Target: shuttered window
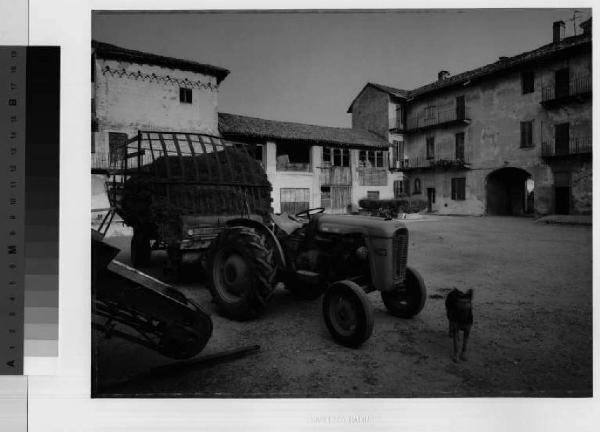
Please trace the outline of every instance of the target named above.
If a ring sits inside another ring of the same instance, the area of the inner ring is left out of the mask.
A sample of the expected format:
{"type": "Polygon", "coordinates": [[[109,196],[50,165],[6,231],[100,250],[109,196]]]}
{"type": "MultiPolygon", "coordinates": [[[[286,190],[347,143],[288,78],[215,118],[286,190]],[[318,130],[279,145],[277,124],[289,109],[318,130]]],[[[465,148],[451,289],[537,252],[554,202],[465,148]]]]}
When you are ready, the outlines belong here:
{"type": "Polygon", "coordinates": [[[451,196],[452,200],[465,200],[465,193],[466,183],[465,178],[452,178],[451,189],[451,196]]]}
{"type": "Polygon", "coordinates": [[[426,151],[427,159],[433,159],[435,155],[435,151],[434,146],[435,146],[434,137],[428,137],[426,140],[426,151]]]}
{"type": "Polygon", "coordinates": [[[394,197],[396,198],[400,198],[404,193],[404,181],[402,180],[395,180],[393,184],[394,193],[394,197]]]}
{"type": "Polygon", "coordinates": [[[458,160],[464,160],[464,140],[465,136],[464,132],[460,132],[455,134],[455,159],[458,160]]]}
{"type": "Polygon", "coordinates": [[[533,121],[526,121],[521,123],[521,142],[520,146],[523,148],[533,147],[533,121]]]}
{"type": "Polygon", "coordinates": [[[522,94],[526,94],[534,92],[534,72],[532,71],[525,71],[521,73],[522,94]]]}

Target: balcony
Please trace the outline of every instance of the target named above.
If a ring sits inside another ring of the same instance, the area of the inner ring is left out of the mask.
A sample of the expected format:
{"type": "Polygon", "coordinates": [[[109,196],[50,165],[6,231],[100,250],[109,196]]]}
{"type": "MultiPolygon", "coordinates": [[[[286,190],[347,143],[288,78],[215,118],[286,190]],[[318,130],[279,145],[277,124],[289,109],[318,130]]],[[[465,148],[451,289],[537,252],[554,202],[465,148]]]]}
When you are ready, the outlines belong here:
{"type": "Polygon", "coordinates": [[[116,158],[113,154],[112,158],[108,152],[97,152],[95,153],[91,153],[91,169],[92,173],[106,173],[111,171],[121,169],[121,159],[116,158]]]}
{"type": "Polygon", "coordinates": [[[558,140],[554,139],[546,141],[542,143],[542,157],[547,158],[555,158],[579,155],[592,155],[592,136],[582,136],[580,137],[571,137],[567,140],[558,140]]]}
{"type": "Polygon", "coordinates": [[[464,169],[470,169],[470,158],[464,154],[462,158],[458,158],[454,155],[440,155],[432,158],[422,157],[421,156],[405,159],[401,165],[400,171],[424,170],[429,169],[444,169],[446,170],[455,169],[459,170],[464,169]]]}
{"type": "Polygon", "coordinates": [[[456,108],[445,110],[440,110],[426,115],[411,117],[407,119],[407,124],[406,131],[409,132],[425,131],[430,129],[446,127],[458,125],[468,125],[470,122],[470,110],[467,108],[456,109],[456,108]]]}
{"type": "Polygon", "coordinates": [[[592,92],[592,80],[590,75],[586,75],[571,80],[563,85],[556,85],[556,83],[542,87],[542,98],[541,103],[544,107],[549,108],[557,106],[574,101],[582,101],[591,96],[592,92]]]}
{"type": "Polygon", "coordinates": [[[320,184],[324,186],[333,185],[352,185],[352,176],[351,172],[350,167],[333,166],[323,166],[319,168],[319,176],[320,184]]]}

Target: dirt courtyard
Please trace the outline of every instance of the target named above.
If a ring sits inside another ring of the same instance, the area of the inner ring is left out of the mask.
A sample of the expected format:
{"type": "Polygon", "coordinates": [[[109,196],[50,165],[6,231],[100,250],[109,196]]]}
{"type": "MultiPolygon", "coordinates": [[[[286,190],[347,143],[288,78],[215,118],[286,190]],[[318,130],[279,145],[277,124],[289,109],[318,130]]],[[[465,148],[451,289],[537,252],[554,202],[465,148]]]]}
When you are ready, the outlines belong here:
{"type": "MultiPolygon", "coordinates": [[[[188,275],[176,286],[211,312],[214,325],[213,335],[202,355],[253,344],[261,345],[258,353],[239,359],[204,367],[190,368],[159,377],[125,381],[155,366],[174,362],[151,351],[122,340],[98,338],[98,379],[105,387],[99,388],[98,396],[279,397],[417,397],[516,396],[559,397],[592,396],[592,227],[535,224],[532,219],[501,217],[431,217],[406,222],[410,232],[409,263],[422,274],[428,289],[428,297],[424,310],[412,320],[402,320],[388,314],[377,291],[368,295],[374,307],[375,325],[372,337],[357,350],[334,344],[321,318],[321,300],[299,301],[282,288],[278,288],[266,314],[251,322],[232,322],[217,315],[209,294],[193,264],[188,265],[188,275]],[[453,363],[444,306],[445,294],[454,287],[474,290],[474,319],[468,362],[453,363]]],[[[114,237],[108,240],[123,250],[118,259],[128,262],[128,237],[114,237]]],[[[162,278],[163,253],[154,253],[152,268],[145,271],[162,278]]]]}

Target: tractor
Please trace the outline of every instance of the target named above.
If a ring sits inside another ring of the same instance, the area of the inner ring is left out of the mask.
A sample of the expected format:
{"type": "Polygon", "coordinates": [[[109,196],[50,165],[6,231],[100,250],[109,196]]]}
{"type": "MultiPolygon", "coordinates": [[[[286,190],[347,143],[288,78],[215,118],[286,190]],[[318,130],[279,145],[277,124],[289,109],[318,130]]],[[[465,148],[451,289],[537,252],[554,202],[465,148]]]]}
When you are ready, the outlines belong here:
{"type": "Polygon", "coordinates": [[[109,199],[126,224],[132,226],[131,259],[134,266],[148,266],[152,250],[166,249],[170,268],[179,268],[185,253],[196,252],[208,276],[208,286],[220,314],[231,319],[242,321],[259,317],[264,313],[276,287],[280,282],[298,298],[315,299],[321,296],[323,318],[334,340],[343,345],[357,348],[371,336],[373,328],[373,312],[367,293],[379,290],[386,308],[395,316],[409,318],[419,313],[424,306],[426,295],[425,283],[417,271],[407,266],[408,230],[400,221],[365,216],[324,214],[324,208],[307,209],[296,214],[273,214],[271,206],[271,186],[261,164],[252,157],[252,144],[238,143],[199,133],[139,131],[137,135],[128,140],[120,153],[121,169],[106,186],[109,199]]]}

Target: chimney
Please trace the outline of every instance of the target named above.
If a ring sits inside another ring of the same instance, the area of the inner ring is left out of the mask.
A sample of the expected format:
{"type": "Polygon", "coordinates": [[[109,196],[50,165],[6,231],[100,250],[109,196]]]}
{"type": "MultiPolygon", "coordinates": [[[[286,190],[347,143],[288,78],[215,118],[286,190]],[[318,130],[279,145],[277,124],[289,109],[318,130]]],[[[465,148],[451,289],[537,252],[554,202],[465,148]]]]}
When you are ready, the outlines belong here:
{"type": "Polygon", "coordinates": [[[450,75],[450,73],[448,71],[444,70],[438,72],[438,81],[441,81],[447,79],[450,75]]]}
{"type": "Polygon", "coordinates": [[[559,42],[564,38],[565,34],[565,22],[561,20],[562,21],[555,21],[553,24],[553,43],[557,43],[559,42]]]}

